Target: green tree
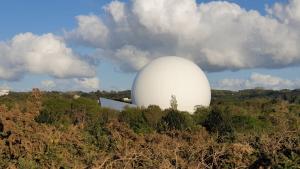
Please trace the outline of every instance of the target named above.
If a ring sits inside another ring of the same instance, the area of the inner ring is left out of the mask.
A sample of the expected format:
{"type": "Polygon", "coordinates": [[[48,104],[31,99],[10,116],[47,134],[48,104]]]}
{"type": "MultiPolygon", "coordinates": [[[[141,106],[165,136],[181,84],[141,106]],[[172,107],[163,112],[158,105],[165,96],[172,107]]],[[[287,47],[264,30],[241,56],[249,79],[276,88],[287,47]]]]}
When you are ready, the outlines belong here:
{"type": "Polygon", "coordinates": [[[173,95],[171,96],[170,105],[171,109],[176,110],[177,110],[178,105],[177,100],[175,95],[173,95]]]}
{"type": "Polygon", "coordinates": [[[182,130],[191,129],[193,126],[194,125],[192,117],[186,112],[182,112],[172,109],[167,109],[166,112],[166,116],[163,117],[160,124],[159,129],[160,130],[182,130]]]}
{"type": "Polygon", "coordinates": [[[123,122],[125,122],[137,133],[147,133],[151,131],[151,127],[149,126],[141,109],[137,108],[126,107],[120,114],[119,116],[119,120],[123,122]]]}
{"type": "Polygon", "coordinates": [[[213,108],[209,115],[208,115],[206,120],[204,121],[203,126],[211,133],[217,133],[219,137],[219,141],[233,140],[234,138],[234,130],[231,119],[232,116],[230,111],[229,113],[228,107],[213,107],[213,108]]]}
{"type": "Polygon", "coordinates": [[[148,108],[143,110],[144,118],[145,116],[146,121],[149,125],[150,126],[155,129],[155,127],[156,129],[159,122],[160,122],[163,116],[165,116],[165,112],[161,110],[162,109],[158,106],[154,105],[150,105],[149,107],[148,105],[148,108]]]}

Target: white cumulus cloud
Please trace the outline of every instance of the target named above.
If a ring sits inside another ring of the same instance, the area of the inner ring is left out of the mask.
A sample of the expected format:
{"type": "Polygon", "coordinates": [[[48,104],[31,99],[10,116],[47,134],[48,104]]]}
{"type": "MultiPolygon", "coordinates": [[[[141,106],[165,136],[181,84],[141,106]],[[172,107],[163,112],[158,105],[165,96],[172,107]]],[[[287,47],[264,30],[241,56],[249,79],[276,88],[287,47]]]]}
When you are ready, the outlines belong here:
{"type": "Polygon", "coordinates": [[[109,32],[108,28],[106,26],[100,18],[95,15],[90,14],[92,15],[81,15],[76,17],[78,23],[78,27],[75,29],[69,32],[65,32],[65,37],[68,39],[73,40],[78,43],[84,44],[85,46],[89,46],[96,47],[100,45],[105,47],[109,32]]]}
{"type": "Polygon", "coordinates": [[[121,22],[126,18],[125,9],[125,4],[119,1],[112,1],[111,3],[104,7],[104,10],[108,12],[113,18],[113,19],[116,23],[121,22]]]}
{"type": "Polygon", "coordinates": [[[42,86],[43,89],[48,90],[52,90],[55,86],[56,88],[56,83],[52,80],[45,80],[41,82],[42,86]]]}
{"type": "Polygon", "coordinates": [[[95,72],[93,68],[90,67],[90,65],[83,61],[77,56],[73,53],[72,49],[68,48],[64,42],[61,38],[50,33],[38,36],[31,33],[25,33],[14,36],[10,41],[0,42],[0,79],[5,80],[17,80],[23,77],[23,75],[27,73],[40,74],[46,74],[58,78],[86,77],[91,77],[95,76],[95,72]]]}
{"type": "Polygon", "coordinates": [[[196,0],[133,0],[128,3],[117,1],[113,1],[104,7],[104,9],[108,15],[101,16],[91,15],[82,15],[78,17],[78,27],[72,31],[66,33],[67,40],[72,35],[74,41],[79,42],[83,45],[88,45],[103,51],[101,57],[108,58],[116,62],[123,71],[135,71],[139,69],[148,62],[156,57],[174,55],[185,57],[194,61],[205,70],[210,71],[235,70],[239,69],[260,68],[280,68],[300,64],[300,50],[299,46],[300,42],[300,5],[299,0],[290,0],[288,4],[283,4],[277,3],[273,6],[267,8],[268,15],[263,15],[255,10],[247,10],[234,3],[223,1],[214,1],[206,3],[197,3],[196,0]],[[133,51],[131,55],[129,51],[133,51]]]}
{"type": "Polygon", "coordinates": [[[282,22],[289,25],[300,25],[300,1],[298,0],[289,0],[289,3],[287,4],[275,3],[272,7],[268,7],[267,10],[267,11],[271,16],[275,16],[276,17],[282,22]]]}
{"type": "Polygon", "coordinates": [[[100,85],[100,81],[97,77],[93,77],[91,78],[81,78],[63,79],[59,79],[45,80],[41,81],[41,87],[43,90],[52,91],[86,91],[86,92],[99,90],[100,85]]]}
{"type": "Polygon", "coordinates": [[[285,79],[279,77],[266,74],[257,73],[253,73],[250,77],[249,79],[226,79],[220,80],[216,86],[215,87],[216,89],[235,90],[247,89],[251,89],[259,87],[261,88],[278,90],[281,89],[295,89],[300,87],[300,79],[293,80],[285,79]]]}
{"type": "Polygon", "coordinates": [[[98,78],[94,77],[95,78],[84,78],[74,79],[75,83],[80,87],[78,88],[83,88],[85,90],[95,90],[99,89],[99,87],[100,83],[98,78]]]}

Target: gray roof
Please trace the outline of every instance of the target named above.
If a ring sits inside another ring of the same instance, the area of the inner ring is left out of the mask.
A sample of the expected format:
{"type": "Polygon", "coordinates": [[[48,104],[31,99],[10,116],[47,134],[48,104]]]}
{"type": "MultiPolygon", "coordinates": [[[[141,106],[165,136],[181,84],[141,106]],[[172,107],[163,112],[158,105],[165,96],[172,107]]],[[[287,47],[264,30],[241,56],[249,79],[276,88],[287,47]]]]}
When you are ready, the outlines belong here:
{"type": "Polygon", "coordinates": [[[101,107],[104,107],[113,109],[121,111],[123,110],[125,106],[134,107],[136,107],[136,105],[131,104],[118,101],[113,100],[100,97],[99,101],[101,102],[101,107]]]}

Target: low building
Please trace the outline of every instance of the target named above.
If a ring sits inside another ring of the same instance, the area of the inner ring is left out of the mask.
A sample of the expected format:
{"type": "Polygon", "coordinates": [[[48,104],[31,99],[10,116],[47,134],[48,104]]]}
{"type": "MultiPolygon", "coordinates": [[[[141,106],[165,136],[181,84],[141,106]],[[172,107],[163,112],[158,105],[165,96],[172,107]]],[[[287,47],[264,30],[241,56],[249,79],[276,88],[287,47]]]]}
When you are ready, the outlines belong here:
{"type": "Polygon", "coordinates": [[[127,103],[131,103],[132,100],[128,98],[123,98],[122,100],[127,103]]]}
{"type": "Polygon", "coordinates": [[[121,111],[125,108],[123,107],[136,107],[136,105],[131,104],[123,102],[113,100],[104,98],[100,97],[102,98],[99,98],[98,102],[101,107],[104,107],[117,110],[120,111],[121,111]]]}

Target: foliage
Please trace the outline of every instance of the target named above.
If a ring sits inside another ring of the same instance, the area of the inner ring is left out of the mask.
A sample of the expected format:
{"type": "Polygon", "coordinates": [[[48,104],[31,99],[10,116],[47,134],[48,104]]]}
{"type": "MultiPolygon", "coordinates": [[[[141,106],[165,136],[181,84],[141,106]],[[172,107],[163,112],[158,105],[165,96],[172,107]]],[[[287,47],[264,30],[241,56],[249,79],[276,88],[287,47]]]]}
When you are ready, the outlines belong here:
{"type": "Polygon", "coordinates": [[[52,124],[56,122],[61,123],[65,123],[65,118],[64,118],[70,108],[70,101],[66,99],[58,97],[56,98],[50,98],[44,101],[43,103],[43,107],[41,111],[39,116],[36,119],[37,122],[42,123],[47,123],[52,124]]]}
{"type": "Polygon", "coordinates": [[[142,111],[146,121],[150,127],[151,126],[154,129],[156,129],[158,126],[163,116],[164,117],[166,113],[167,112],[160,110],[162,109],[158,106],[154,105],[149,105],[147,109],[145,109],[142,111]]]}
{"type": "Polygon", "coordinates": [[[18,160],[18,167],[21,169],[37,169],[39,168],[36,162],[28,159],[20,158],[18,160]]]}
{"type": "Polygon", "coordinates": [[[174,110],[177,110],[178,105],[177,100],[175,95],[172,95],[171,97],[170,104],[170,108],[174,110]]]}
{"type": "Polygon", "coordinates": [[[232,117],[232,124],[234,129],[240,132],[245,132],[249,131],[262,132],[263,130],[267,130],[268,128],[271,124],[266,121],[265,120],[256,118],[251,116],[240,115],[236,115],[232,117]]]}
{"type": "Polygon", "coordinates": [[[88,139],[89,137],[89,142],[90,142],[96,146],[101,149],[108,150],[109,150],[113,148],[113,144],[109,138],[108,135],[108,131],[104,128],[104,124],[99,118],[94,120],[93,120],[88,123],[85,129],[89,134],[91,136],[87,136],[88,139]]]}
{"type": "Polygon", "coordinates": [[[212,110],[205,121],[204,120],[203,126],[206,127],[207,130],[212,133],[217,133],[222,142],[223,140],[224,139],[228,139],[232,141],[234,138],[234,133],[235,131],[231,120],[231,116],[232,116],[227,107],[217,107],[213,109],[212,110]]]}
{"type": "Polygon", "coordinates": [[[92,119],[96,117],[97,113],[101,110],[96,100],[80,97],[82,98],[75,99],[57,94],[55,94],[43,99],[42,109],[39,115],[39,116],[36,117],[36,121],[40,123],[56,124],[60,124],[67,125],[74,123],[78,123],[82,122],[88,118],[92,119]]]}
{"type": "Polygon", "coordinates": [[[192,129],[192,128],[194,124],[191,116],[186,112],[181,112],[174,109],[167,109],[166,112],[166,116],[163,117],[161,121],[160,128],[160,130],[183,130],[192,129]]]}
{"type": "Polygon", "coordinates": [[[127,123],[135,132],[140,133],[146,133],[151,132],[151,129],[144,115],[140,109],[139,108],[135,108],[127,107],[120,113],[119,118],[120,121],[123,122],[127,123]]]}
{"type": "Polygon", "coordinates": [[[288,90],[276,91],[256,89],[236,92],[226,91],[213,91],[211,107],[206,108],[198,106],[193,115],[173,109],[161,110],[158,106],[152,105],[147,108],[126,108],[120,112],[99,106],[96,99],[104,95],[120,99],[124,96],[128,97],[128,91],[120,92],[93,92],[89,93],[77,92],[42,92],[35,90],[31,93],[12,93],[7,96],[0,97],[0,168],[208,168],[300,168],[300,119],[299,90],[288,90]],[[72,98],[75,94],[81,97],[77,99],[72,98]]]}
{"type": "Polygon", "coordinates": [[[193,118],[195,123],[201,125],[204,123],[211,111],[211,109],[210,108],[202,107],[197,107],[194,113],[193,118]]]}

